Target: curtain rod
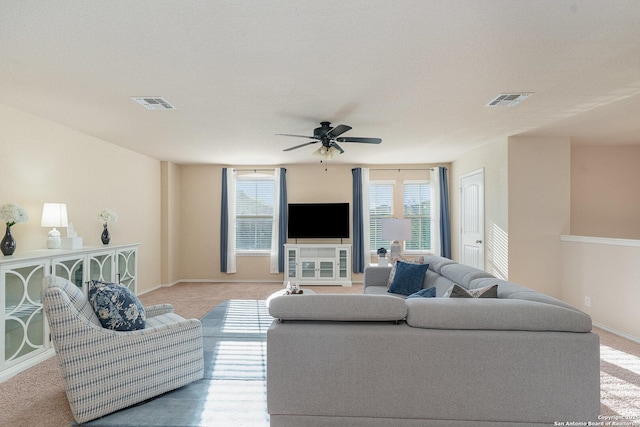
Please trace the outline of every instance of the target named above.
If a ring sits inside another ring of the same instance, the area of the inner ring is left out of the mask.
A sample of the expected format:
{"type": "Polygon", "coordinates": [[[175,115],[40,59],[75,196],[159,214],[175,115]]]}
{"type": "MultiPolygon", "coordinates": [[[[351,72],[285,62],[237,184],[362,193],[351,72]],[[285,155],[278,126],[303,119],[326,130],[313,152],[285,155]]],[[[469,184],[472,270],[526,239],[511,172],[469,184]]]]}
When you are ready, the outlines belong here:
{"type": "Polygon", "coordinates": [[[256,168],[243,169],[233,168],[234,170],[239,171],[251,171],[255,172],[260,171],[264,171],[273,172],[275,168],[267,169],[254,169],[256,168]]]}

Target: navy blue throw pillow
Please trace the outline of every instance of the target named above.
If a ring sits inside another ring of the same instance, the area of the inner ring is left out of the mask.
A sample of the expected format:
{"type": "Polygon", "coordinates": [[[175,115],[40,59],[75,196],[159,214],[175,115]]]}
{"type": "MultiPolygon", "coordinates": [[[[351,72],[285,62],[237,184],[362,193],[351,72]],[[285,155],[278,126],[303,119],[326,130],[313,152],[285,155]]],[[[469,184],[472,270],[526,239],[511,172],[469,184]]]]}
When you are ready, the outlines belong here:
{"type": "Polygon", "coordinates": [[[427,289],[423,289],[417,292],[413,293],[408,296],[407,295],[407,299],[414,298],[435,298],[436,296],[436,287],[432,287],[427,289]]]}
{"type": "Polygon", "coordinates": [[[102,325],[105,328],[120,331],[131,331],[145,328],[146,320],[146,314],[142,304],[133,292],[121,284],[109,283],[94,280],[89,282],[88,296],[89,301],[102,325]]]}
{"type": "Polygon", "coordinates": [[[387,292],[405,295],[410,295],[422,289],[424,278],[430,264],[420,264],[408,263],[401,261],[397,261],[396,266],[396,273],[390,286],[387,292]]]}

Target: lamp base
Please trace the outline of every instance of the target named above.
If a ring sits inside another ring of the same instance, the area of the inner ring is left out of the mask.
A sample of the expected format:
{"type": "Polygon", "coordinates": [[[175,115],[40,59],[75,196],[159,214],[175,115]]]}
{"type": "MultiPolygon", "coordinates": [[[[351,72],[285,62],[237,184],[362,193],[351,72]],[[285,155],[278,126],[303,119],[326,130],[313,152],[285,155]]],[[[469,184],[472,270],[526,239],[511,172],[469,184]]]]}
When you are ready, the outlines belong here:
{"type": "Polygon", "coordinates": [[[61,248],[61,241],[60,232],[55,228],[53,228],[48,234],[47,245],[48,249],[57,249],[61,248]]]}
{"type": "Polygon", "coordinates": [[[401,258],[402,252],[402,247],[398,240],[394,240],[391,245],[390,248],[390,258],[389,258],[392,264],[396,259],[397,259],[401,258]]]}

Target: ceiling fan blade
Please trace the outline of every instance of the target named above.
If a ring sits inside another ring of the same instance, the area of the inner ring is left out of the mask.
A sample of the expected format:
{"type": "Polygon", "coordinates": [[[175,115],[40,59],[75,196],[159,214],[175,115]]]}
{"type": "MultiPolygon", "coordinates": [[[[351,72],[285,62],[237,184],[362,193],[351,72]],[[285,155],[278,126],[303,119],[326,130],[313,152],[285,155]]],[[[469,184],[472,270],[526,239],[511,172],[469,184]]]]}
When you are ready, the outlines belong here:
{"type": "Polygon", "coordinates": [[[326,134],[329,138],[333,139],[346,132],[352,129],[353,128],[347,125],[340,124],[332,129],[326,134]]]}
{"type": "Polygon", "coordinates": [[[291,151],[296,149],[299,148],[312,144],[319,142],[317,141],[311,141],[309,142],[295,146],[282,150],[285,151],[291,151]]]}
{"type": "Polygon", "coordinates": [[[339,142],[358,143],[380,144],[383,141],[379,138],[375,138],[357,137],[342,137],[335,139],[339,142]]]}
{"type": "Polygon", "coordinates": [[[338,151],[339,149],[340,154],[344,153],[344,151],[337,143],[333,142],[330,145],[330,147],[335,147],[338,151]]]}
{"type": "Polygon", "coordinates": [[[274,135],[281,136],[297,137],[304,138],[313,139],[317,139],[316,137],[312,136],[301,135],[291,134],[276,134],[274,135]]]}

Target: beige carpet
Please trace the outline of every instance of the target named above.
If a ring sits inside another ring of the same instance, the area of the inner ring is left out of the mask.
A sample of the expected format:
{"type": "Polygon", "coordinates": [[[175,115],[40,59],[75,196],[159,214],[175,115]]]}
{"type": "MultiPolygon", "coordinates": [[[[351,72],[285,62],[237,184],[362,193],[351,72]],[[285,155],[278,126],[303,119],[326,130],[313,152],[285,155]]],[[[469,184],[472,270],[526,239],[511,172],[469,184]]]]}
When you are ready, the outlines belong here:
{"type": "MultiPolygon", "coordinates": [[[[74,422],[66,399],[55,358],[51,358],[23,372],[0,384],[0,426],[33,427],[69,426],[74,422]]],[[[620,415],[629,419],[640,419],[640,345],[598,329],[594,329],[601,337],[602,352],[601,371],[602,391],[601,410],[603,415],[620,415]]],[[[182,283],[171,287],[158,289],[141,296],[142,304],[149,305],[170,302],[178,314],[188,318],[201,318],[224,300],[237,299],[265,299],[272,293],[283,288],[281,284],[249,283],[182,283]]],[[[309,288],[320,293],[362,293],[362,285],[355,285],[351,288],[319,286],[309,288]]]]}

